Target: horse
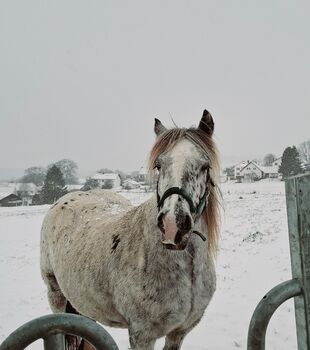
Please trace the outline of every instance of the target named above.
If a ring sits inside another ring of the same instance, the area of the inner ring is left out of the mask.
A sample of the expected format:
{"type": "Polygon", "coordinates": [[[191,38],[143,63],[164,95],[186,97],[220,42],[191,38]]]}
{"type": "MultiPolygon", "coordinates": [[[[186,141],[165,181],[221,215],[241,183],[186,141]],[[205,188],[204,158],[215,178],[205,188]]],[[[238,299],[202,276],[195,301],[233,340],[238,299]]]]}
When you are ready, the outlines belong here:
{"type": "Polygon", "coordinates": [[[149,172],[155,177],[156,191],[152,197],[137,207],[133,207],[124,197],[110,190],[95,190],[74,192],[65,195],[51,206],[44,219],[41,231],[41,254],[40,258],[41,274],[47,288],[49,304],[53,312],[76,312],[108,326],[128,329],[131,350],[152,350],[157,339],[165,336],[164,350],[179,350],[184,338],[200,321],[216,289],[215,265],[218,248],[220,220],[220,192],[218,187],[219,161],[217,148],[213,138],[214,122],[210,113],[205,110],[197,127],[168,129],[156,118],[154,127],[156,138],[149,157],[149,172]]]}

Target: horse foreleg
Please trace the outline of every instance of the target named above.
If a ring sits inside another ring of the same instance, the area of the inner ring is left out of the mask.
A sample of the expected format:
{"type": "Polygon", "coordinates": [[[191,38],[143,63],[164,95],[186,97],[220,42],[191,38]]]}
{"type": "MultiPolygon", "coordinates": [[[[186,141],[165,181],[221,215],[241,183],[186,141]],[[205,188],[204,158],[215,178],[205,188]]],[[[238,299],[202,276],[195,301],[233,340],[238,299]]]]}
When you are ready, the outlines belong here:
{"type": "Polygon", "coordinates": [[[164,350],[177,350],[181,349],[181,346],[183,341],[185,337],[194,327],[198,322],[196,322],[193,326],[185,329],[177,329],[168,334],[167,335],[165,339],[165,345],[163,349],[164,350]]]}
{"type": "Polygon", "coordinates": [[[129,333],[130,347],[131,350],[154,350],[154,347],[156,339],[151,339],[150,334],[150,333],[145,330],[145,329],[141,331],[129,329],[129,333]]]}

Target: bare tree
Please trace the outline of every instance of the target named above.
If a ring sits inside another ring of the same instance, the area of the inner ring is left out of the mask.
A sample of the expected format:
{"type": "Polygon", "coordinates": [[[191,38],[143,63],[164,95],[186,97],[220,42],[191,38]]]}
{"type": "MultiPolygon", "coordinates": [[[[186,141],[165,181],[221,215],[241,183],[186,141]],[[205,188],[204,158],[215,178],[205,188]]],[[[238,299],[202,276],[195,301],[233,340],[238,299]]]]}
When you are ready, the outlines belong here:
{"type": "Polygon", "coordinates": [[[25,183],[33,183],[38,186],[44,185],[43,184],[46,175],[46,171],[43,167],[37,166],[33,166],[35,167],[31,167],[25,170],[24,175],[20,180],[20,182],[25,183]]]}
{"type": "Polygon", "coordinates": [[[310,139],[308,140],[303,142],[299,145],[298,149],[300,157],[300,159],[304,162],[308,164],[310,163],[310,139]]]}
{"type": "Polygon", "coordinates": [[[263,164],[265,166],[271,166],[274,161],[275,159],[276,161],[276,156],[273,154],[270,153],[268,154],[264,157],[263,164]]]}
{"type": "Polygon", "coordinates": [[[63,176],[66,185],[67,184],[77,184],[78,182],[78,175],[77,177],[78,166],[75,162],[69,159],[62,159],[53,164],[50,164],[48,167],[49,170],[53,165],[57,166],[60,170],[63,176]]]}

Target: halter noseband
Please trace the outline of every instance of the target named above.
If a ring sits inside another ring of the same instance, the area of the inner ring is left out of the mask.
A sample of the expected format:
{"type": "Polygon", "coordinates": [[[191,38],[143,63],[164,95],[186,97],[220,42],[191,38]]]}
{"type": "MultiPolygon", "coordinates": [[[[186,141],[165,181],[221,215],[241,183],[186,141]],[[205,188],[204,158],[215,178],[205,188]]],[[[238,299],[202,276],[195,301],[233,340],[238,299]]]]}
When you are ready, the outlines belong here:
{"type": "Polygon", "coordinates": [[[157,202],[158,210],[160,210],[161,209],[163,205],[165,200],[170,196],[174,194],[178,194],[179,195],[185,199],[189,205],[190,211],[192,215],[193,213],[196,217],[198,216],[202,213],[206,206],[206,201],[209,194],[208,184],[210,183],[213,187],[215,186],[210,176],[209,171],[210,167],[207,170],[206,189],[197,206],[195,206],[193,201],[189,194],[182,188],[178,187],[172,187],[166,190],[162,196],[162,197],[159,196],[158,189],[158,181],[157,184],[157,202]]]}

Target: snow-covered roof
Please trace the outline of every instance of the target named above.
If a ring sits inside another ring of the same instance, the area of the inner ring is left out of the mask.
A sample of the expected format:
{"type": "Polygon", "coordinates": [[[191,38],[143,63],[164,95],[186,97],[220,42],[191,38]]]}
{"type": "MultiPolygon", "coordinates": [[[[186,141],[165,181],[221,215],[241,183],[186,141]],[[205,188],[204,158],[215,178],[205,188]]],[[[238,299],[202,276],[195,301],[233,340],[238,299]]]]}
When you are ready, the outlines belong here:
{"type": "Polygon", "coordinates": [[[248,164],[248,161],[242,161],[238,163],[233,167],[235,168],[239,166],[243,166],[242,167],[246,164],[248,164]]]}
{"type": "Polygon", "coordinates": [[[259,164],[257,164],[253,161],[248,161],[244,167],[240,170],[240,174],[248,165],[252,164],[260,170],[263,171],[262,169],[263,168],[257,165],[259,164]]]}
{"type": "Polygon", "coordinates": [[[262,171],[266,174],[277,174],[278,172],[278,166],[262,166],[260,167],[262,171]]]}
{"type": "Polygon", "coordinates": [[[69,191],[80,190],[83,186],[84,185],[73,184],[71,185],[67,185],[65,186],[68,192],[69,191]]]}
{"type": "Polygon", "coordinates": [[[129,184],[134,185],[140,186],[141,184],[138,182],[134,180],[130,179],[126,179],[123,183],[123,185],[129,184]]]}
{"type": "Polygon", "coordinates": [[[14,187],[5,185],[0,185],[0,200],[8,196],[9,195],[14,193],[14,187]]]}
{"type": "Polygon", "coordinates": [[[120,177],[119,176],[119,175],[115,173],[107,173],[103,174],[101,173],[97,173],[91,177],[93,178],[91,179],[100,180],[115,180],[120,177]]]}

